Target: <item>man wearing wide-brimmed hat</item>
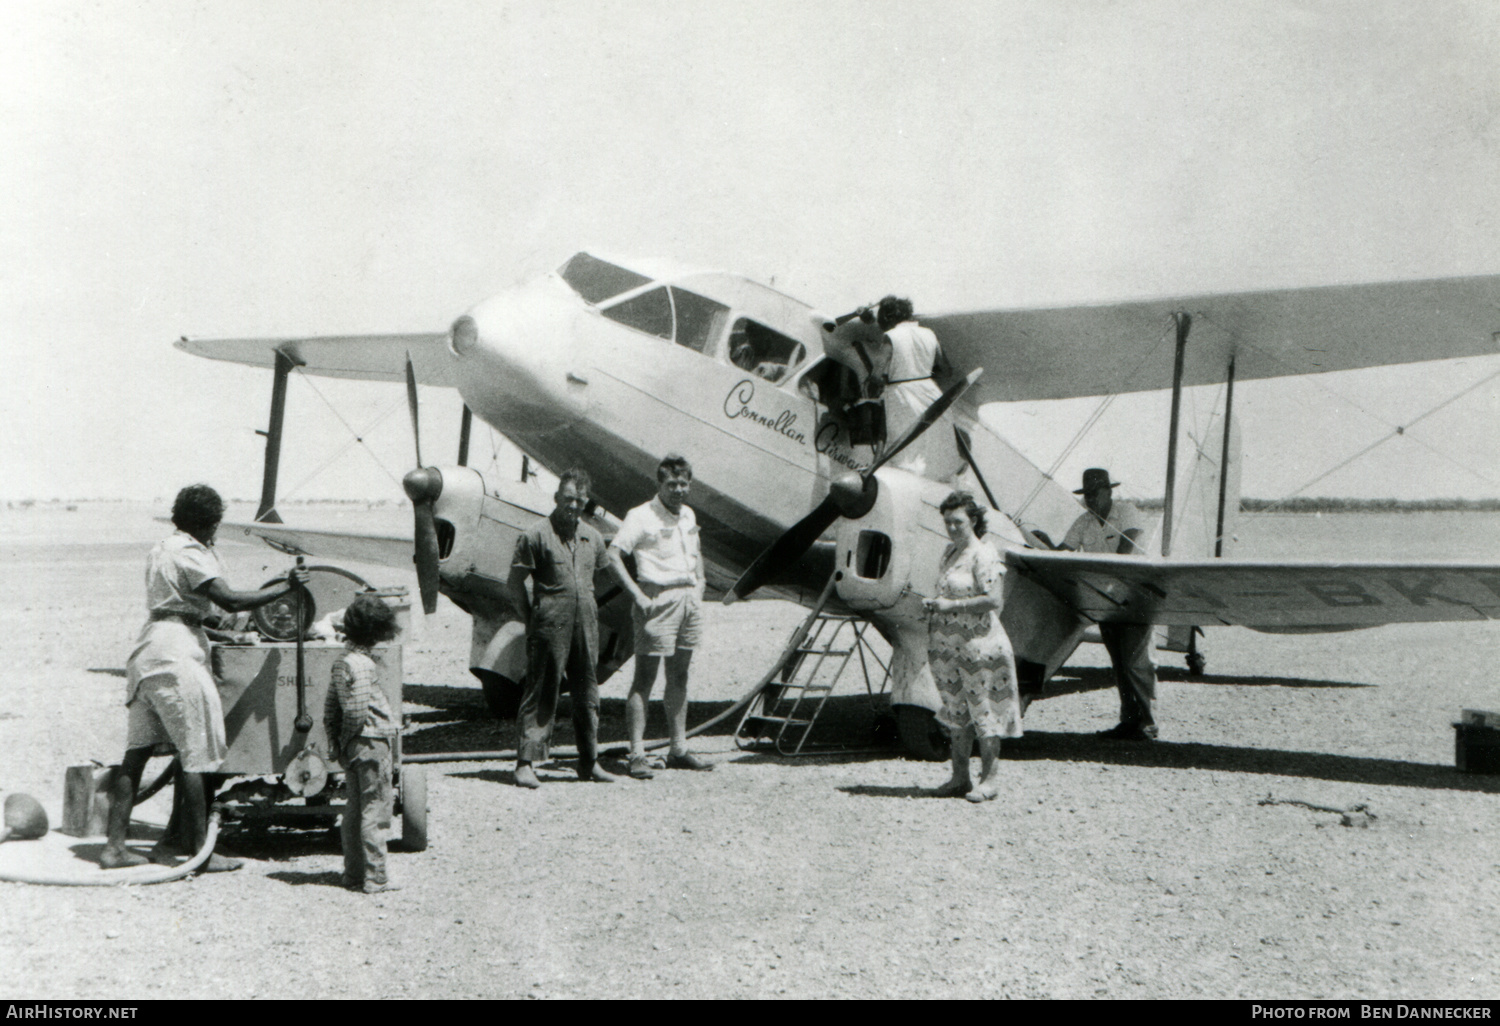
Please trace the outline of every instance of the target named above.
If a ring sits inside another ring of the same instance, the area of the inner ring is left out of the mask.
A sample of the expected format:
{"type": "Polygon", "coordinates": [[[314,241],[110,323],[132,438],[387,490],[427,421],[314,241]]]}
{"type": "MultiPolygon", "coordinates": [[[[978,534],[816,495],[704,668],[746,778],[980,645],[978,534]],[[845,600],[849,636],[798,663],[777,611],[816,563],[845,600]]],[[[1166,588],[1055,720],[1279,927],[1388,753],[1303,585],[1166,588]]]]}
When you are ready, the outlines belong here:
{"type": "MultiPolygon", "coordinates": [[[[1099,623],[1101,637],[1110,655],[1121,702],[1120,723],[1113,728],[1100,732],[1100,736],[1114,739],[1148,741],[1156,739],[1158,731],[1153,714],[1156,680],[1155,666],[1152,661],[1153,627],[1149,624],[1099,623]]],[[[1126,554],[1140,554],[1141,518],[1133,503],[1113,500],[1112,489],[1119,484],[1111,481],[1107,469],[1090,468],[1084,471],[1082,487],[1073,493],[1082,495],[1087,509],[1071,526],[1059,547],[1082,552],[1126,554]]]]}

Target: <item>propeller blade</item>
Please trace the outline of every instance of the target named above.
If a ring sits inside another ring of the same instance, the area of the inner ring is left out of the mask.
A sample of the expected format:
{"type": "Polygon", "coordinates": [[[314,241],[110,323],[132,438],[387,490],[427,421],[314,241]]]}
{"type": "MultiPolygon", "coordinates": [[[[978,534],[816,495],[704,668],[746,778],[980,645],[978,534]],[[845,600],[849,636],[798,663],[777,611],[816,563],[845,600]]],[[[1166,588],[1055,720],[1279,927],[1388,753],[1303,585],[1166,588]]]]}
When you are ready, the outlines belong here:
{"type": "Polygon", "coordinates": [[[983,374],[983,368],[975,368],[962,380],[953,385],[928,407],[917,421],[913,423],[894,445],[887,447],[874,464],[863,473],[866,478],[871,477],[877,470],[914,441],[937,421],[942,414],[983,374]]]}
{"type": "Polygon", "coordinates": [[[424,612],[429,615],[436,612],[438,593],[438,543],[434,512],[431,503],[415,505],[415,546],[414,561],[416,565],[419,589],[424,612]]]}
{"type": "Polygon", "coordinates": [[[403,480],[403,487],[413,504],[414,516],[414,561],[423,608],[426,615],[436,612],[439,589],[439,545],[436,526],[435,503],[441,493],[443,484],[440,472],[435,468],[419,468],[408,473],[403,480]]]}
{"type": "Polygon", "coordinates": [[[878,489],[876,471],[929,428],[982,374],[982,368],[976,368],[937,399],[892,447],[888,448],[873,465],[858,476],[847,474],[831,482],[829,495],[810,513],[780,536],[748,567],[723,598],[725,605],[746,598],[783,569],[796,562],[841,515],[856,518],[865,515],[874,504],[878,489]]]}
{"type": "Polygon", "coordinates": [[[419,468],[423,465],[421,456],[418,405],[417,384],[412,360],[408,350],[406,357],[405,372],[408,404],[411,420],[416,453],[416,464],[419,468]]]}
{"type": "Polygon", "coordinates": [[[728,604],[745,598],[764,584],[782,568],[796,562],[838,518],[841,512],[836,498],[830,494],[811,512],[785,532],[755,559],[725,595],[723,601],[728,604]]]}

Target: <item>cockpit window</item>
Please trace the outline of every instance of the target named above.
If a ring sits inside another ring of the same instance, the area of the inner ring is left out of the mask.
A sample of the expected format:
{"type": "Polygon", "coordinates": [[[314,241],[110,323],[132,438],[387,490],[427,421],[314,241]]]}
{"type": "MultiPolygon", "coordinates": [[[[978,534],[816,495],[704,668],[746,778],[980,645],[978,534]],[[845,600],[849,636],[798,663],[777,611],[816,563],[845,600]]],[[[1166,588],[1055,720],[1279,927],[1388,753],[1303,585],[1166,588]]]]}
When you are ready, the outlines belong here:
{"type": "Polygon", "coordinates": [[[670,340],[673,334],[673,319],[671,302],[666,287],[657,287],[602,311],[603,316],[635,329],[670,340]]]}
{"type": "Polygon", "coordinates": [[[779,381],[801,362],[805,355],[805,347],[795,340],[749,319],[740,318],[735,323],[730,335],[729,353],[731,362],[736,366],[773,382],[779,381]]]}
{"type": "Polygon", "coordinates": [[[557,273],[586,301],[595,304],[647,283],[652,279],[598,259],[585,252],[578,252],[557,273]]]}
{"type": "Polygon", "coordinates": [[[707,346],[719,338],[729,308],[717,302],[674,286],[670,290],[676,315],[676,343],[703,353],[707,346]]]}

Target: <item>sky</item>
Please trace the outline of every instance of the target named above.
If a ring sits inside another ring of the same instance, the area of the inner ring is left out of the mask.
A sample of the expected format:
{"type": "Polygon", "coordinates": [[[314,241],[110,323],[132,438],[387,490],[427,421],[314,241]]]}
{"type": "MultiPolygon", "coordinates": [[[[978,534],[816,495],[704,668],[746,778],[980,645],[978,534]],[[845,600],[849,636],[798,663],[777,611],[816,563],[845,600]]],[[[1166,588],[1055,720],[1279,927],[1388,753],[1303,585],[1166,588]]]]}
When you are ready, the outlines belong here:
{"type": "MultiPolygon", "coordinates": [[[[589,248],[743,272],[834,312],[898,291],[928,310],[1023,307],[1293,286],[1500,273],[1500,5],[1486,3],[883,2],[223,2],[8,2],[0,7],[0,385],[0,499],[161,498],[198,479],[238,498],[258,495],[270,373],[196,359],[171,348],[173,339],[441,330],[473,303],[589,248]]],[[[1244,495],[1500,496],[1500,357],[1241,385],[1235,400],[1244,427],[1244,495]],[[1341,461],[1405,425],[1412,427],[1331,475],[1341,461]]],[[[293,378],[281,481],[286,498],[400,499],[399,477],[414,459],[400,387],[293,378]]],[[[1135,497],[1160,495],[1164,476],[1167,396],[1119,397],[1070,448],[1100,399],[989,407],[986,418],[1043,468],[1070,482],[1088,465],[1108,465],[1135,497]]],[[[424,455],[456,443],[457,394],[423,388],[424,455]]],[[[1201,423],[1214,390],[1193,390],[1189,423],[1201,423]]]]}

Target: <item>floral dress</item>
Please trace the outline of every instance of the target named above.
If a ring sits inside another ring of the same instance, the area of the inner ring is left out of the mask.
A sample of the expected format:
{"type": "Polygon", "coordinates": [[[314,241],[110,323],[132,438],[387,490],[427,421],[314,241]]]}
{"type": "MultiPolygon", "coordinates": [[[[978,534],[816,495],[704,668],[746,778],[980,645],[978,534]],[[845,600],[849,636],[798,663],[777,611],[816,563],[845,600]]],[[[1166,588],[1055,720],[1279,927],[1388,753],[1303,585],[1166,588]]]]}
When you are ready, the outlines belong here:
{"type": "MultiPolygon", "coordinates": [[[[929,662],[944,705],[936,718],[951,733],[972,725],[978,737],[1021,737],[1021,711],[1012,649],[997,610],[932,612],[929,627],[929,662]]],[[[948,545],[938,569],[937,597],[949,599],[968,599],[988,593],[1005,572],[1003,559],[989,543],[976,539],[963,554],[948,545]]]]}

